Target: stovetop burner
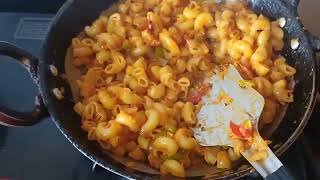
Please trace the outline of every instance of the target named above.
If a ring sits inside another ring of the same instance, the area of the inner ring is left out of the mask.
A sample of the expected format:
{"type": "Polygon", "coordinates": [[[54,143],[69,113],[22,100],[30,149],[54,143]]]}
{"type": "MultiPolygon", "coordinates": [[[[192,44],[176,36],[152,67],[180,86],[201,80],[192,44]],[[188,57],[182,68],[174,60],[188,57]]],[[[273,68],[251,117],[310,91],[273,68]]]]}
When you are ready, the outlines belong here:
{"type": "MultiPolygon", "coordinates": [[[[59,131],[48,117],[40,123],[34,126],[25,128],[9,128],[0,126],[0,179],[5,178],[5,179],[34,180],[40,179],[53,180],[70,180],[113,179],[125,179],[121,177],[105,170],[92,162],[75,149],[59,131]]],[[[0,40],[11,42],[24,48],[34,54],[39,54],[41,47],[42,41],[53,15],[49,14],[4,13],[0,13],[0,40]]],[[[34,97],[37,93],[36,87],[24,69],[12,61],[8,61],[8,57],[0,56],[0,104],[13,107],[19,110],[25,110],[33,104],[34,97]]],[[[280,158],[292,171],[298,180],[311,179],[316,179],[311,162],[312,157],[309,146],[304,137],[301,137],[289,151],[284,156],[280,158]]],[[[259,179],[259,176],[252,175],[243,179],[259,179]]]]}

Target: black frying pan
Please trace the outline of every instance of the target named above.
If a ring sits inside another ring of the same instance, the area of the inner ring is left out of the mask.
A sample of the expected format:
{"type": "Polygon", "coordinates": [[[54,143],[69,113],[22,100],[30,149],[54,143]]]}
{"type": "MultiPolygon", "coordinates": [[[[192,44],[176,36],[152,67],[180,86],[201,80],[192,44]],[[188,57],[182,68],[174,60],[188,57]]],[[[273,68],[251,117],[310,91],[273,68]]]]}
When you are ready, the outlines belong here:
{"type": "MultiPolygon", "coordinates": [[[[86,133],[81,130],[79,117],[73,110],[72,96],[69,84],[61,78],[53,76],[49,69],[49,65],[55,65],[60,73],[65,72],[64,63],[66,52],[72,38],[82,31],[85,26],[89,24],[98,17],[101,12],[109,7],[114,2],[110,0],[68,0],[59,11],[55,17],[52,23],[44,44],[40,58],[42,61],[21,49],[5,42],[0,42],[0,54],[10,56],[14,58],[27,68],[31,76],[40,89],[40,94],[36,99],[36,104],[32,112],[18,112],[10,110],[4,107],[0,107],[0,120],[1,124],[12,126],[27,126],[35,124],[45,117],[50,115],[57,126],[66,137],[76,148],[93,161],[105,168],[124,177],[136,179],[160,179],[161,177],[157,175],[152,175],[136,171],[130,171],[125,167],[104,154],[95,143],[88,141],[86,133]],[[66,91],[64,100],[57,100],[51,91],[57,87],[64,87],[66,91]]],[[[277,19],[283,17],[287,20],[284,28],[285,36],[284,38],[285,46],[282,53],[287,59],[289,64],[293,66],[297,69],[297,73],[294,78],[296,83],[294,93],[294,102],[289,105],[286,115],[277,129],[273,134],[271,138],[272,142],[271,149],[279,156],[287,150],[302,132],[311,114],[315,103],[319,77],[317,63],[315,57],[315,52],[320,50],[320,38],[312,36],[304,28],[297,13],[298,0],[249,0],[249,5],[255,12],[263,14],[273,19],[277,19]],[[295,51],[290,46],[290,40],[293,38],[299,38],[300,45],[295,51]]],[[[220,173],[203,175],[202,178],[223,179],[225,178],[230,179],[243,176],[251,172],[252,167],[248,166],[243,166],[240,165],[229,171],[220,173]]],[[[248,164],[246,162],[242,162],[242,165],[248,164]]]]}

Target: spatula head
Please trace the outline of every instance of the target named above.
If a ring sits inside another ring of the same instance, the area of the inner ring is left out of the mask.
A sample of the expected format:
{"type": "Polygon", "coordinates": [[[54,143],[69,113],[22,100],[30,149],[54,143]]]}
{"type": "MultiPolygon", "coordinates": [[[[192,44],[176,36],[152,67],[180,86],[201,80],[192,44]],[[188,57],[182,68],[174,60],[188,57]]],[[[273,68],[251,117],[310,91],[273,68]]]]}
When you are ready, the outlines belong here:
{"type": "Polygon", "coordinates": [[[215,73],[211,78],[206,79],[204,83],[209,83],[213,85],[207,95],[202,97],[202,101],[203,105],[197,115],[198,121],[196,127],[193,128],[195,139],[203,146],[215,146],[219,145],[232,147],[234,143],[231,138],[230,125],[231,121],[236,124],[243,124],[243,121],[250,120],[254,128],[257,128],[259,118],[264,106],[264,98],[255,90],[252,87],[244,85],[246,83],[239,73],[234,65],[223,65],[225,66],[220,66],[215,69],[215,73]]]}

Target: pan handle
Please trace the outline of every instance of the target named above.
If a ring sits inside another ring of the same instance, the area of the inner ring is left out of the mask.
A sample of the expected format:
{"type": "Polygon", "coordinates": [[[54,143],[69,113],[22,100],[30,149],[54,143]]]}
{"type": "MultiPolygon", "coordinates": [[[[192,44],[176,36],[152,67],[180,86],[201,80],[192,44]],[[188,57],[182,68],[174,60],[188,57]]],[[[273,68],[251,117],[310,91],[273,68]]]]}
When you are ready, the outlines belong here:
{"type": "Polygon", "coordinates": [[[295,177],[283,166],[282,165],[279,169],[265,178],[267,180],[294,180],[297,178],[293,178],[295,177]]]}
{"type": "MultiPolygon", "coordinates": [[[[28,112],[19,112],[0,105],[0,124],[7,126],[13,126],[17,127],[22,126],[30,126],[35,124],[39,122],[44,118],[48,116],[47,111],[40,94],[35,97],[35,105],[32,111],[28,112]]],[[[25,67],[28,71],[31,77],[36,84],[39,85],[37,67],[38,69],[38,59],[29,53],[20,48],[13,45],[7,42],[0,41],[0,55],[3,55],[11,57],[25,67]]]]}

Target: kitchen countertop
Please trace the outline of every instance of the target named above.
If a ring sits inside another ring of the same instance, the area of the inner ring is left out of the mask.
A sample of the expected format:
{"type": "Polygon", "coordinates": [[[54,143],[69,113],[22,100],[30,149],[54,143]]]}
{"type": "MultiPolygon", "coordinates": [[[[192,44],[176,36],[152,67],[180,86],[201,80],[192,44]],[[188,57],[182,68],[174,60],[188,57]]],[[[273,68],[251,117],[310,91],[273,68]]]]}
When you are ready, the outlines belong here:
{"type": "Polygon", "coordinates": [[[301,0],[300,3],[298,10],[299,13],[302,21],[306,28],[307,29],[312,33],[315,35],[320,35],[320,20],[318,19],[320,14],[320,0],[301,0]]]}

